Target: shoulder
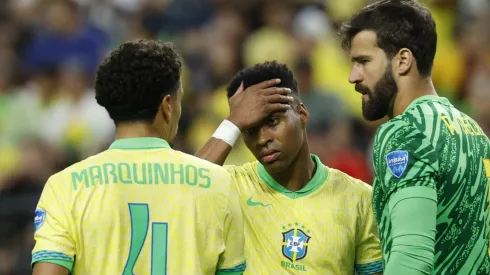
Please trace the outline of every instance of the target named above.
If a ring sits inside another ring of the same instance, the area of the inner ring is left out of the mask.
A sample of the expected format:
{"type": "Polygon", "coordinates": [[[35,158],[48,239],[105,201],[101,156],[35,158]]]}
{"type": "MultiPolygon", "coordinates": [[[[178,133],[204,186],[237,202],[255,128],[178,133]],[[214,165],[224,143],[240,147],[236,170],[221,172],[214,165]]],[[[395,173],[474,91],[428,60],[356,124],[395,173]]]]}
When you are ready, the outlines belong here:
{"type": "Polygon", "coordinates": [[[390,120],[379,127],[374,140],[373,151],[375,158],[392,151],[401,150],[416,150],[423,147],[432,147],[430,140],[423,129],[423,125],[415,123],[411,118],[407,118],[407,113],[406,113],[390,120]]]}
{"type": "Polygon", "coordinates": [[[447,131],[441,131],[441,126],[444,130],[443,126],[452,115],[459,112],[448,102],[438,100],[438,101],[430,99],[420,99],[411,105],[400,115],[386,123],[382,129],[387,130],[397,125],[401,131],[400,135],[407,133],[414,133],[419,135],[419,137],[427,137],[433,139],[434,135],[437,139],[447,131]]]}
{"type": "Polygon", "coordinates": [[[200,174],[206,174],[210,176],[213,182],[219,183],[222,186],[231,184],[232,180],[230,174],[227,169],[222,166],[213,163],[206,160],[201,159],[193,155],[188,154],[180,151],[173,150],[173,154],[179,157],[180,162],[187,164],[185,165],[190,165],[195,166],[198,170],[200,174]]]}
{"type": "Polygon", "coordinates": [[[172,149],[172,151],[171,152],[183,162],[200,167],[206,168],[213,171],[218,173],[222,172],[226,172],[226,169],[221,166],[208,161],[197,157],[196,156],[172,149]]]}
{"type": "Polygon", "coordinates": [[[360,198],[370,200],[372,193],[372,186],[343,172],[336,169],[326,167],[328,168],[329,174],[329,178],[328,182],[337,188],[342,188],[342,191],[355,196],[352,198],[360,198]]]}
{"type": "Polygon", "coordinates": [[[225,165],[224,168],[231,174],[237,176],[248,176],[257,175],[258,171],[257,169],[260,162],[256,161],[252,161],[254,162],[248,162],[242,165],[225,165]]]}
{"type": "Polygon", "coordinates": [[[387,141],[393,138],[397,138],[403,136],[404,134],[413,130],[413,126],[400,116],[388,121],[382,124],[378,129],[375,136],[375,142],[382,142],[387,141]]]}

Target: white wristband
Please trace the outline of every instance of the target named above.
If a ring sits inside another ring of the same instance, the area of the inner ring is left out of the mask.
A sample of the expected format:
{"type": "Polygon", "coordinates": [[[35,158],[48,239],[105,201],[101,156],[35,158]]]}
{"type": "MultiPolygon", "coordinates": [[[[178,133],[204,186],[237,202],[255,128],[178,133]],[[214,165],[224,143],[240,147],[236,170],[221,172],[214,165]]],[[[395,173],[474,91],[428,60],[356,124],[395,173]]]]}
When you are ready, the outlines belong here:
{"type": "Polygon", "coordinates": [[[239,128],[229,120],[223,120],[212,136],[213,137],[222,140],[227,143],[231,146],[233,147],[238,138],[241,134],[241,132],[239,128]]]}

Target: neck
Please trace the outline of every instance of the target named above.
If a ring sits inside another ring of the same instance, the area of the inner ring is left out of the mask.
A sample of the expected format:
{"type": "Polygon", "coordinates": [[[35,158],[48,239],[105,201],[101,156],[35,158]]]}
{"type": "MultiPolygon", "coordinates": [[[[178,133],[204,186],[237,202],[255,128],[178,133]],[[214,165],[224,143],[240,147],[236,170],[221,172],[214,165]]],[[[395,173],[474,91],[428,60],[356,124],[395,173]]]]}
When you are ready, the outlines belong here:
{"type": "Polygon", "coordinates": [[[316,170],[316,164],[311,157],[308,145],[305,141],[305,143],[298,153],[297,157],[293,161],[288,168],[275,173],[269,173],[276,181],[287,189],[294,192],[301,190],[305,186],[306,186],[313,176],[316,170]]]}
{"type": "Polygon", "coordinates": [[[398,91],[393,104],[392,113],[390,117],[391,118],[395,117],[403,113],[410,104],[415,100],[420,97],[428,95],[433,95],[438,96],[432,82],[431,78],[423,78],[416,81],[410,78],[402,82],[399,86],[398,91]]]}
{"type": "Polygon", "coordinates": [[[132,138],[145,137],[159,137],[159,136],[156,130],[150,123],[142,122],[125,122],[123,123],[119,123],[116,128],[116,139],[132,138]]]}

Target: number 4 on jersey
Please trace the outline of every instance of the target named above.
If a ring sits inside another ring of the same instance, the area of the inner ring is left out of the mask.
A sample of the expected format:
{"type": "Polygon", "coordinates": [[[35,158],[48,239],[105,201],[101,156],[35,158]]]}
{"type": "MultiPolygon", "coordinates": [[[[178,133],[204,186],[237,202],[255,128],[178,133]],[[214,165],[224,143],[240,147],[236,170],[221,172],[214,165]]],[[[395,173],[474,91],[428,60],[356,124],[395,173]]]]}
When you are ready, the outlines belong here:
{"type": "MultiPolygon", "coordinates": [[[[131,238],[129,255],[122,275],[134,275],[133,271],[147,236],[150,221],[148,204],[129,203],[129,207],[131,223],[131,238]]],[[[165,275],[167,268],[167,251],[168,229],[168,224],[161,222],[153,222],[151,230],[152,237],[151,244],[151,274],[165,275]]]]}

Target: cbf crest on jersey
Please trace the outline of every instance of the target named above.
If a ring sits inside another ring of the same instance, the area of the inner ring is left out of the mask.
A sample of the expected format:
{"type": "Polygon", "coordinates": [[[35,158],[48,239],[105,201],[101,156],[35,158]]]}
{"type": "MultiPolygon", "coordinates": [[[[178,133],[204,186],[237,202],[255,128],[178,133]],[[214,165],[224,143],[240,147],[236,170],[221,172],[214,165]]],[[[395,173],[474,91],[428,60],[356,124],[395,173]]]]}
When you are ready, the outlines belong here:
{"type": "Polygon", "coordinates": [[[36,209],[34,217],[34,228],[36,232],[44,223],[46,218],[46,211],[41,209],[36,209]]]}
{"type": "Polygon", "coordinates": [[[403,174],[405,171],[407,167],[409,158],[409,154],[408,151],[402,150],[396,150],[398,151],[393,151],[387,154],[386,157],[387,166],[395,177],[400,178],[403,174]]]}
{"type": "MultiPolygon", "coordinates": [[[[307,234],[310,231],[305,229],[305,225],[298,229],[298,223],[295,223],[296,226],[287,231],[282,232],[283,237],[282,254],[292,262],[300,260],[306,257],[308,249],[308,243],[311,237],[307,234]]],[[[284,230],[287,227],[283,227],[284,230]]],[[[292,226],[291,224],[288,226],[292,226]]]]}

